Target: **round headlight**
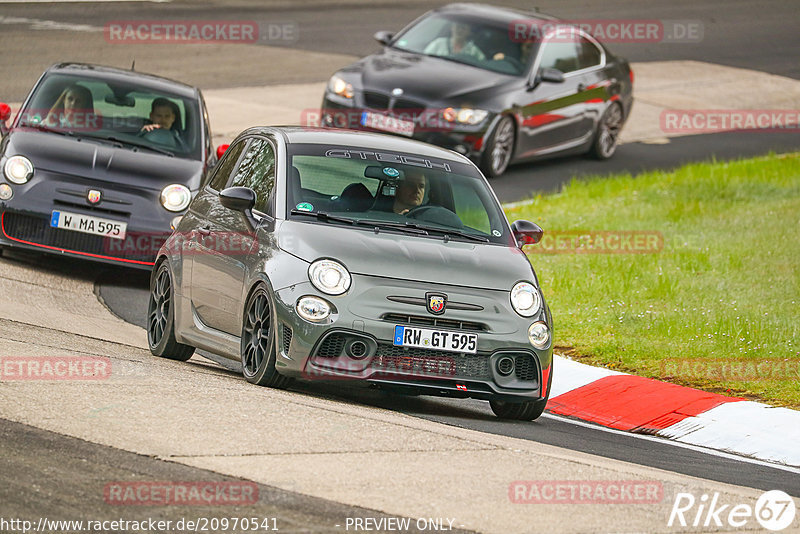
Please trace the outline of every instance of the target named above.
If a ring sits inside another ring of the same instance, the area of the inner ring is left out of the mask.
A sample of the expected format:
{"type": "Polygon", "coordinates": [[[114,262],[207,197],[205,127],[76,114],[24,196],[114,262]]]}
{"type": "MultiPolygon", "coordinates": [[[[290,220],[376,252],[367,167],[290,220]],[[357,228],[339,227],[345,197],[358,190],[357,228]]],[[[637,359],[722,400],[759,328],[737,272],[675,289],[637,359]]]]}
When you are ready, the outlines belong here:
{"type": "Polygon", "coordinates": [[[331,313],[331,306],[324,300],[320,298],[312,296],[306,296],[299,299],[296,304],[296,312],[304,319],[313,322],[323,321],[329,317],[331,313]]]}
{"type": "Polygon", "coordinates": [[[0,186],[0,200],[8,200],[12,198],[13,192],[12,188],[8,184],[2,183],[0,186]]]}
{"type": "Polygon", "coordinates": [[[542,350],[548,346],[550,341],[550,333],[546,324],[542,322],[535,322],[529,328],[528,333],[529,341],[534,348],[542,350]]]}
{"type": "Polygon", "coordinates": [[[538,290],[531,284],[527,282],[518,282],[512,289],[510,295],[511,302],[514,309],[517,313],[524,317],[530,317],[538,313],[541,307],[541,299],[538,290]]]}
{"type": "Polygon", "coordinates": [[[160,200],[165,209],[174,212],[182,211],[187,208],[191,200],[191,194],[189,190],[186,186],[179,184],[172,184],[165,187],[161,193],[160,200]]]}
{"type": "Polygon", "coordinates": [[[337,262],[332,260],[318,260],[310,265],[308,272],[309,279],[316,288],[321,291],[328,294],[335,295],[343,294],[349,289],[351,282],[351,277],[346,268],[337,262]]]}
{"type": "Polygon", "coordinates": [[[348,99],[352,99],[353,95],[353,88],[352,84],[346,82],[341,78],[337,76],[333,76],[329,82],[329,89],[334,93],[340,96],[342,96],[348,99]]]}
{"type": "Polygon", "coordinates": [[[29,181],[33,175],[34,170],[33,165],[29,159],[23,156],[18,155],[8,158],[4,166],[4,173],[7,179],[12,182],[18,184],[23,184],[29,181]]]}

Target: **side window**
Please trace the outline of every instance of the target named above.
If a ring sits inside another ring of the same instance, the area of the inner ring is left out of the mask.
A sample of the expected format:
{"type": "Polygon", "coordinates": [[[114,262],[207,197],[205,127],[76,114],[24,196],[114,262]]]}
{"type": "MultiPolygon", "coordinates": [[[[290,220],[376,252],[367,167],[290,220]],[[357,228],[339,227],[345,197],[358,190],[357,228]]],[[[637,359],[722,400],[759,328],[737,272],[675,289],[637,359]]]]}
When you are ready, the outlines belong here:
{"type": "Polygon", "coordinates": [[[581,37],[579,44],[579,69],[590,68],[599,65],[601,61],[601,52],[596,45],[584,37],[581,37]]]}
{"type": "Polygon", "coordinates": [[[578,53],[576,43],[571,41],[565,42],[556,37],[556,39],[546,42],[543,47],[540,64],[540,68],[555,68],[565,74],[579,69],[578,53]]]}
{"type": "Polygon", "coordinates": [[[275,154],[272,146],[267,140],[260,138],[254,138],[250,143],[233,178],[232,186],[239,186],[248,187],[254,190],[256,194],[256,202],[255,209],[263,213],[271,215],[270,201],[275,181],[275,154]]]}
{"type": "Polygon", "coordinates": [[[243,140],[228,148],[220,161],[214,170],[214,174],[210,182],[210,187],[216,191],[220,191],[225,188],[229,178],[234,169],[236,164],[243,149],[246,144],[246,140],[243,140]]]}
{"type": "Polygon", "coordinates": [[[491,225],[486,208],[474,188],[467,183],[461,182],[452,183],[452,190],[455,209],[456,213],[466,226],[488,235],[491,233],[491,225]]]}

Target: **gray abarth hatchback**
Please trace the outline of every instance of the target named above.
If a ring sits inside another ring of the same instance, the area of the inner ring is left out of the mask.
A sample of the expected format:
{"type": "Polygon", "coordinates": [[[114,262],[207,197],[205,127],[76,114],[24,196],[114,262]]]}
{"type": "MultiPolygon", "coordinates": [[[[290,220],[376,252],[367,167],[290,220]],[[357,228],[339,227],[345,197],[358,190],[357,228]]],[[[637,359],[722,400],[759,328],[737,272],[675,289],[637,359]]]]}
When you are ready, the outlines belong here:
{"type": "Polygon", "coordinates": [[[474,164],[459,154],[419,142],[379,134],[294,127],[259,127],[244,131],[232,143],[157,256],[151,280],[147,327],[149,347],[154,355],[187,361],[197,347],[240,362],[246,379],[255,384],[283,388],[294,378],[359,382],[406,392],[488,400],[496,416],[531,421],[544,411],[552,379],[552,319],[532,267],[521,247],[541,240],[542,228],[523,220],[510,225],[486,180],[474,164]]]}

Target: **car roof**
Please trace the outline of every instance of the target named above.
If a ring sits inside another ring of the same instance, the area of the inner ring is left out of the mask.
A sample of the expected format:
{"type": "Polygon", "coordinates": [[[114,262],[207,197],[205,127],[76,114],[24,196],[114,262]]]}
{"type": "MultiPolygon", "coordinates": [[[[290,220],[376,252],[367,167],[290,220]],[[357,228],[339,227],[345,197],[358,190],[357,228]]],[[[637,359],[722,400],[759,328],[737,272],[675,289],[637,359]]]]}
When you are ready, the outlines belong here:
{"type": "Polygon", "coordinates": [[[151,89],[174,93],[184,97],[196,97],[199,91],[196,87],[180,82],[150,74],[100,65],[81,63],[58,63],[47,69],[46,73],[61,74],[72,74],[107,81],[132,82],[151,89]]]}
{"type": "Polygon", "coordinates": [[[287,143],[332,145],[395,151],[455,161],[470,162],[467,158],[456,152],[421,142],[392,135],[334,128],[321,128],[298,126],[270,126],[268,127],[255,127],[244,131],[239,135],[268,134],[276,134],[282,136],[287,143]]]}
{"type": "Polygon", "coordinates": [[[496,22],[510,23],[516,20],[523,18],[529,21],[538,21],[542,23],[557,21],[561,19],[536,11],[516,9],[485,4],[477,4],[456,3],[443,6],[432,11],[439,13],[452,13],[486,19],[496,22]]]}

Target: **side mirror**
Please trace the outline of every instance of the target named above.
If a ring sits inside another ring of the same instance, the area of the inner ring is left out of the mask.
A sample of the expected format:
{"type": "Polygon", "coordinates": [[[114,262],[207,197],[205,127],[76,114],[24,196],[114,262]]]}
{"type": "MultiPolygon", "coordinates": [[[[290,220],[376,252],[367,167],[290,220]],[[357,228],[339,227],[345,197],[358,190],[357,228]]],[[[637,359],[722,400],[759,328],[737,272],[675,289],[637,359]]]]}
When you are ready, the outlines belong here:
{"type": "Polygon", "coordinates": [[[0,134],[4,135],[7,131],[6,122],[11,116],[11,108],[8,104],[0,102],[0,134]]]}
{"type": "Polygon", "coordinates": [[[540,70],[538,78],[542,81],[552,83],[564,83],[564,74],[560,70],[553,68],[544,68],[540,70]]]}
{"type": "Polygon", "coordinates": [[[512,225],[512,232],[515,238],[518,247],[521,248],[527,244],[535,244],[541,241],[544,231],[540,226],[532,222],[525,220],[517,220],[512,225]]]}
{"type": "Polygon", "coordinates": [[[216,151],[217,159],[220,159],[224,154],[229,147],[231,145],[227,144],[222,144],[217,147],[216,151]]]}
{"type": "Polygon", "coordinates": [[[256,199],[256,194],[252,189],[245,187],[230,187],[223,190],[219,193],[220,203],[226,208],[243,213],[252,229],[257,226],[258,222],[252,214],[252,210],[255,205],[256,199]]]}
{"type": "Polygon", "coordinates": [[[388,45],[392,40],[394,36],[394,32],[383,31],[379,31],[374,34],[374,39],[384,46],[388,45]]]}

